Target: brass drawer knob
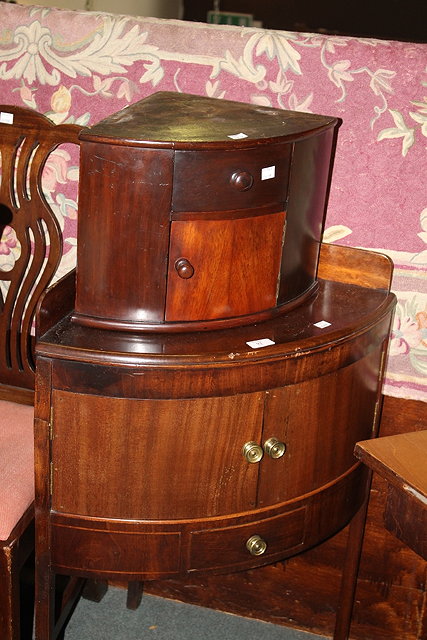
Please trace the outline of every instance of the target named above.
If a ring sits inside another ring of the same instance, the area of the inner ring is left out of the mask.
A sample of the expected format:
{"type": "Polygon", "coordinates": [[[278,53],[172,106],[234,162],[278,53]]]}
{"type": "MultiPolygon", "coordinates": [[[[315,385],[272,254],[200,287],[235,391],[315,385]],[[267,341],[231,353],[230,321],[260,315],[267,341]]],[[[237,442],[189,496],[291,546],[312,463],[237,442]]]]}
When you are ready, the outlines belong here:
{"type": "Polygon", "coordinates": [[[245,191],[249,190],[252,186],[254,181],[253,177],[250,173],[246,171],[241,170],[233,173],[230,179],[230,184],[234,187],[239,191],[245,191]]]}
{"type": "Polygon", "coordinates": [[[256,534],[250,537],[246,542],[246,546],[251,555],[258,556],[264,554],[267,548],[267,544],[264,539],[260,536],[256,534]]]}
{"type": "Polygon", "coordinates": [[[255,442],[251,441],[245,443],[242,450],[243,455],[247,461],[252,464],[257,463],[262,459],[264,452],[261,446],[255,442]]]}
{"type": "Polygon", "coordinates": [[[280,441],[274,437],[270,437],[264,444],[264,449],[267,454],[273,459],[277,459],[282,457],[286,451],[286,444],[280,441]]]}
{"type": "Polygon", "coordinates": [[[183,279],[189,279],[193,276],[194,272],[194,268],[192,264],[187,259],[183,258],[178,258],[175,263],[175,268],[179,277],[183,279]]]}

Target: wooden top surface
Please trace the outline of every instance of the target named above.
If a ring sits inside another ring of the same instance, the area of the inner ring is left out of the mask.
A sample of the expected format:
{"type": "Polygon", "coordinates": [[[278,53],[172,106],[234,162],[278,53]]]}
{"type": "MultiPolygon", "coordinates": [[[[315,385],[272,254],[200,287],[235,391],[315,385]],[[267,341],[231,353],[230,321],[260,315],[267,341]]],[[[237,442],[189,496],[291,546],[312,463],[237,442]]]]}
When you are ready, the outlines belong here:
{"type": "Polygon", "coordinates": [[[40,338],[36,349],[39,355],[69,352],[68,357],[73,358],[73,352],[79,353],[79,360],[84,360],[86,355],[92,360],[96,352],[104,359],[107,355],[110,361],[121,361],[122,356],[146,363],[160,361],[202,363],[209,361],[236,364],[240,362],[256,361],[295,356],[324,349],[326,345],[339,344],[369,330],[388,317],[395,304],[395,297],[383,290],[367,289],[356,285],[319,280],[319,292],[306,302],[280,317],[253,325],[214,331],[200,331],[177,334],[115,331],[80,326],[66,318],[40,338]],[[261,341],[261,345],[252,345],[250,341],[261,341]]]}
{"type": "Polygon", "coordinates": [[[91,127],[83,130],[81,136],[81,140],[104,141],[110,143],[140,146],[151,145],[178,148],[185,148],[193,145],[223,148],[250,147],[257,143],[290,140],[318,133],[324,129],[335,126],[340,120],[333,117],[289,111],[267,107],[173,92],[158,92],[110,116],[91,127]]]}
{"type": "MultiPolygon", "coordinates": [[[[393,486],[407,490],[420,500],[427,506],[427,429],[419,431],[378,438],[357,443],[355,450],[355,455],[374,471],[387,480],[393,486]]],[[[426,405],[426,419],[427,417],[427,403],[426,405]]]]}
{"type": "MultiPolygon", "coordinates": [[[[291,358],[309,352],[313,352],[354,337],[369,330],[393,311],[396,301],[395,295],[389,293],[393,265],[388,257],[374,252],[322,243],[319,266],[319,291],[308,300],[287,313],[269,321],[221,330],[192,332],[190,327],[184,334],[116,331],[84,327],[70,321],[70,317],[66,316],[49,331],[39,330],[40,337],[36,349],[39,355],[52,355],[62,353],[61,357],[84,359],[85,352],[90,361],[97,350],[112,362],[120,362],[123,356],[147,364],[151,362],[157,366],[160,358],[164,365],[169,358],[171,363],[200,362],[225,362],[234,365],[240,362],[267,360],[281,358],[286,354],[291,358]],[[249,341],[271,339],[267,346],[255,347],[248,345],[249,341]],[[323,321],[327,322],[326,326],[316,324],[323,321]]],[[[49,291],[50,304],[57,310],[58,304],[56,292],[60,283],[49,291]]],[[[67,291],[66,295],[69,300],[73,294],[67,291]]],[[[69,278],[64,278],[62,282],[71,282],[69,278]]],[[[38,320],[44,320],[41,312],[38,320]]]]}

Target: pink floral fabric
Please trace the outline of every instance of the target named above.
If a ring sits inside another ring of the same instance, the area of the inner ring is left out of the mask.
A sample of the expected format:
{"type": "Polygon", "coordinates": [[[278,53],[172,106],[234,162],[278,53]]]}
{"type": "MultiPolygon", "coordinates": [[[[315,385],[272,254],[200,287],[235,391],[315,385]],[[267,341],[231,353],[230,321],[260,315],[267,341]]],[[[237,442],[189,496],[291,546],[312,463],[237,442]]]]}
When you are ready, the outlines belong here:
{"type": "MultiPolygon", "coordinates": [[[[425,153],[427,130],[427,104],[425,96],[427,45],[224,26],[22,6],[0,2],[0,103],[26,105],[43,113],[56,122],[90,124],[158,90],[176,91],[342,117],[325,234],[327,241],[380,250],[392,256],[396,266],[393,288],[399,299],[384,392],[398,396],[427,400],[427,210],[425,176],[425,153]]],[[[48,193],[63,224],[66,240],[62,269],[68,270],[75,260],[76,196],[76,164],[73,154],[59,148],[53,171],[46,176],[48,193]]]]}
{"type": "Polygon", "coordinates": [[[0,485],[0,540],[4,541],[8,539],[12,531],[22,517],[31,506],[34,500],[34,434],[33,430],[34,416],[34,411],[33,407],[0,400],[0,473],[2,481],[0,485]]]}

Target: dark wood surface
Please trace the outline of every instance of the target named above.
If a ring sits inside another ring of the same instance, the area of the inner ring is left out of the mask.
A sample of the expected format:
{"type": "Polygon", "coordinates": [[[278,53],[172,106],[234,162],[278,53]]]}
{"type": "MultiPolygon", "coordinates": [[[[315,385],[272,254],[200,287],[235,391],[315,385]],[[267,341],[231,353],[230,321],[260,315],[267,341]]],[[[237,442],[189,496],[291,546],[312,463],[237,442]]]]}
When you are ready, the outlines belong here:
{"type": "Polygon", "coordinates": [[[386,528],[425,559],[427,559],[427,430],[379,438],[371,441],[358,442],[355,449],[355,454],[359,459],[387,482],[388,488],[388,496],[384,514],[386,528]]]}
{"type": "Polygon", "coordinates": [[[12,269],[0,269],[0,278],[8,288],[7,295],[0,294],[0,385],[18,388],[17,402],[23,394],[21,389],[34,389],[34,367],[32,330],[37,302],[54,277],[62,255],[62,233],[55,215],[43,194],[42,169],[50,154],[63,142],[78,144],[79,127],[74,125],[55,125],[48,118],[29,109],[5,105],[1,105],[1,113],[8,114],[11,123],[0,123],[2,171],[0,186],[0,237],[6,227],[11,227],[15,235],[13,239],[20,248],[20,254],[12,269]]]}
{"type": "Polygon", "coordinates": [[[190,149],[196,147],[200,149],[220,148],[225,149],[230,147],[230,137],[242,133],[246,135],[233,141],[237,148],[243,149],[252,147],[255,140],[257,145],[268,145],[284,139],[291,141],[313,135],[336,125],[339,120],[331,116],[283,110],[226,100],[212,99],[196,95],[174,92],[158,92],[110,116],[91,127],[83,130],[81,137],[82,141],[106,142],[140,147],[153,145],[157,148],[190,149]]]}
{"type": "MultiPolygon", "coordinates": [[[[301,555],[271,566],[224,576],[193,577],[186,580],[165,580],[146,583],[147,592],[271,622],[331,636],[334,625],[334,608],[330,606],[336,599],[348,531],[346,529],[321,545],[301,555]]],[[[383,515],[387,497],[387,483],[376,475],[373,482],[356,596],[351,635],[356,640],[424,640],[427,636],[427,611],[425,593],[427,578],[426,562],[384,528],[383,515]]],[[[426,429],[427,405],[423,402],[385,396],[380,425],[380,435],[384,436],[426,429]]]]}
{"type": "MultiPolygon", "coordinates": [[[[76,308],[39,339],[36,402],[36,638],[53,640],[55,574],[126,580],[134,584],[153,578],[234,572],[270,564],[312,548],[342,529],[355,516],[345,570],[335,640],[347,640],[369,473],[353,456],[354,443],[377,433],[384,363],[395,300],[389,289],[392,266],[384,257],[342,248],[321,248],[320,240],[326,208],[338,120],[192,96],[157,93],[81,134],[82,151],[76,308]],[[231,134],[242,124],[242,108],[247,129],[236,141],[231,134]],[[148,140],[145,117],[153,111],[153,134],[148,140]],[[327,275],[327,279],[316,279],[319,257],[327,275]],[[347,254],[349,281],[339,272],[347,254]]],[[[45,300],[50,315],[54,293],[45,300]]],[[[68,279],[61,287],[70,291],[68,279]]]]}
{"type": "Polygon", "coordinates": [[[420,502],[427,502],[427,430],[396,435],[357,443],[355,450],[356,456],[374,471],[387,480],[388,483],[400,489],[407,489],[413,495],[418,495],[420,502]]]}
{"type": "MultiPolygon", "coordinates": [[[[376,431],[379,384],[394,298],[384,290],[331,281],[322,281],[312,301],[261,325],[194,334],[132,334],[85,327],[65,319],[41,338],[38,346],[40,382],[36,406],[37,497],[39,596],[38,637],[49,638],[48,621],[52,615],[45,583],[49,564],[60,573],[137,581],[190,573],[220,573],[258,567],[298,553],[331,536],[351,519],[364,497],[364,475],[352,456],[354,442],[376,431]],[[243,442],[264,443],[273,436],[286,443],[286,454],[278,460],[265,456],[258,464],[248,464],[241,455],[243,442]],[[268,541],[265,555],[251,557],[243,543],[255,534],[268,541]],[[264,349],[250,348],[246,341],[256,336],[272,336],[274,344],[264,349]],[[314,325],[320,317],[332,321],[326,333],[314,325]],[[236,415],[245,417],[236,429],[236,415]]],[[[390,262],[371,253],[371,264],[384,269],[384,283],[390,278],[390,262]]],[[[343,253],[358,251],[327,247],[322,255],[325,261],[343,253]]]]}
{"type": "Polygon", "coordinates": [[[210,330],[255,323],[279,315],[314,293],[320,244],[339,120],[333,117],[299,113],[191,95],[158,92],[81,132],[81,174],[78,231],[78,247],[75,322],[105,329],[160,332],[210,330]],[[102,241],[92,243],[102,233],[102,241]]]}
{"type": "MultiPolygon", "coordinates": [[[[78,144],[79,127],[72,125],[55,126],[48,118],[32,110],[8,105],[1,105],[0,144],[1,177],[0,184],[0,238],[9,226],[8,249],[19,249],[16,260],[0,270],[0,279],[3,285],[0,295],[0,406],[3,401],[31,405],[34,399],[34,385],[35,371],[33,325],[38,302],[55,275],[62,255],[62,234],[59,223],[43,192],[42,171],[51,153],[61,144],[66,142],[78,144]]],[[[9,533],[8,539],[0,540],[0,637],[4,640],[25,640],[32,637],[33,615],[33,584],[23,584],[21,577],[24,564],[31,563],[30,557],[34,549],[34,506],[30,504],[22,509],[9,533]],[[19,595],[22,588],[22,603],[19,595]]],[[[12,467],[14,460],[9,460],[2,471],[7,477],[7,490],[17,497],[28,495],[29,489],[12,467]]],[[[10,439],[17,425],[8,423],[0,407],[2,436],[3,443],[10,439]]],[[[26,451],[31,451],[31,412],[25,417],[28,430],[21,427],[16,433],[27,434],[30,441],[17,443],[26,451]]],[[[51,326],[46,322],[45,329],[51,326]]]]}
{"type": "Polygon", "coordinates": [[[38,301],[36,313],[36,339],[45,333],[65,316],[70,313],[74,307],[75,293],[75,270],[73,270],[48,288],[42,295],[38,301]]]}

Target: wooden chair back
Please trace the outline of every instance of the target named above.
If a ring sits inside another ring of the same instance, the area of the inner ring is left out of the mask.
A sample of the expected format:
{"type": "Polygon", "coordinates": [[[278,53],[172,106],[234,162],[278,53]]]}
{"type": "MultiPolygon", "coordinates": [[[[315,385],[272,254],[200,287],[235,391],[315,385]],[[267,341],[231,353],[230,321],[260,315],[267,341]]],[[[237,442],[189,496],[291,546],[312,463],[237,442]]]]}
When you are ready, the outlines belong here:
{"type": "Polygon", "coordinates": [[[78,143],[79,126],[74,125],[55,125],[48,118],[29,109],[2,105],[0,109],[0,392],[3,397],[14,397],[14,388],[34,389],[34,360],[33,356],[35,312],[38,300],[52,281],[58,268],[63,252],[63,242],[60,224],[43,190],[42,177],[51,153],[62,143],[78,143]]]}
{"type": "MultiPolygon", "coordinates": [[[[36,325],[35,320],[37,305],[47,294],[47,289],[55,277],[62,258],[63,244],[61,225],[50,203],[53,199],[43,180],[56,166],[50,157],[56,148],[63,143],[78,143],[79,126],[71,125],[56,125],[43,115],[29,109],[0,104],[0,425],[0,455],[1,461],[0,493],[2,508],[0,523],[0,637],[4,640],[28,640],[32,637],[34,588],[31,576],[33,572],[31,553],[34,547],[33,518],[34,477],[33,454],[33,410],[27,405],[32,404],[35,373],[34,349],[36,325]]],[[[42,324],[46,328],[46,324],[55,314],[54,306],[64,307],[68,303],[49,291],[52,306],[42,324]]],[[[66,295],[70,292],[66,287],[61,290],[66,295]]]]}

